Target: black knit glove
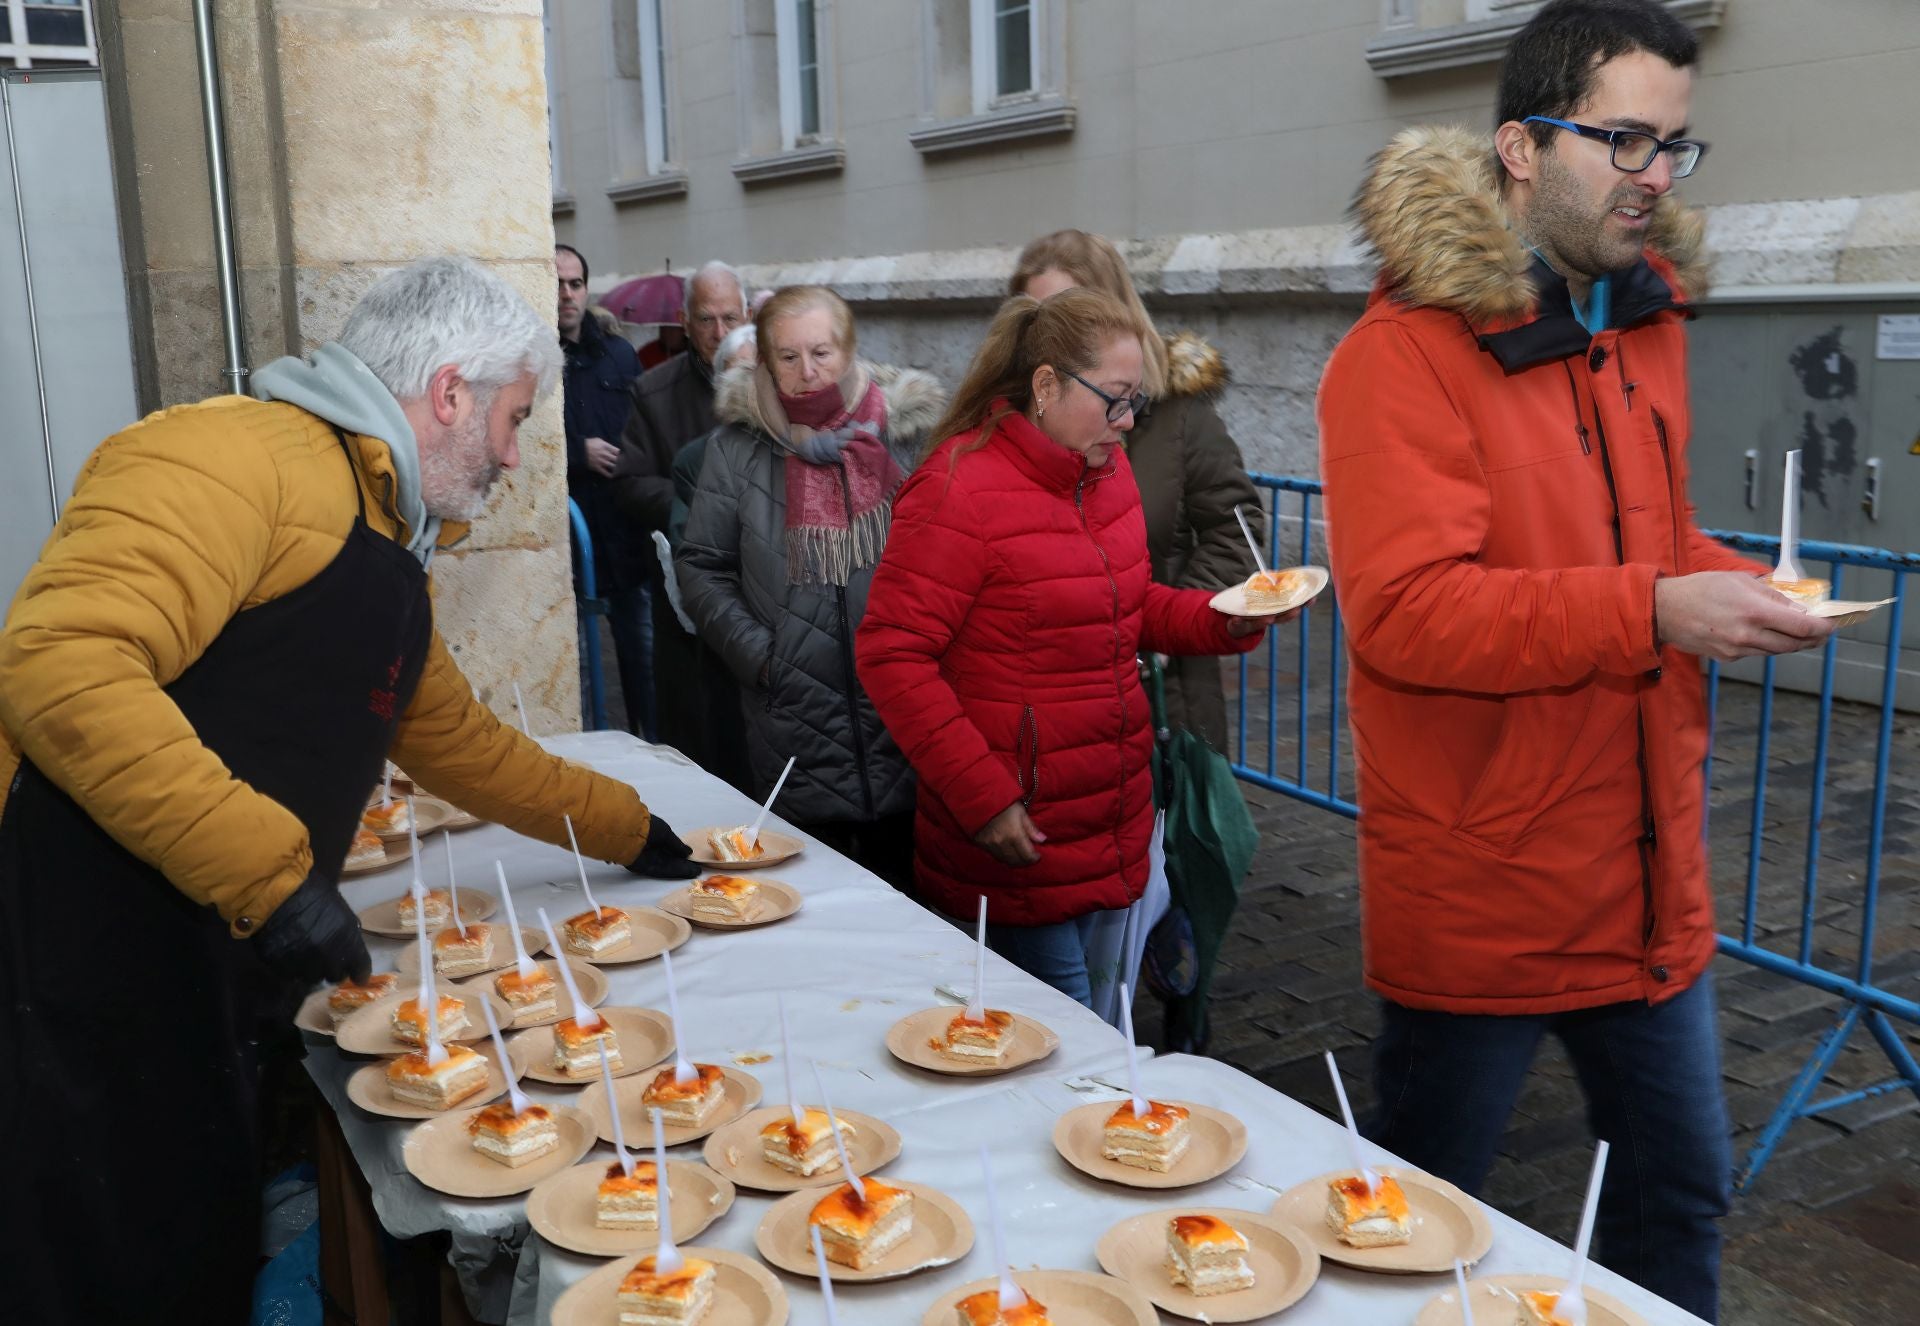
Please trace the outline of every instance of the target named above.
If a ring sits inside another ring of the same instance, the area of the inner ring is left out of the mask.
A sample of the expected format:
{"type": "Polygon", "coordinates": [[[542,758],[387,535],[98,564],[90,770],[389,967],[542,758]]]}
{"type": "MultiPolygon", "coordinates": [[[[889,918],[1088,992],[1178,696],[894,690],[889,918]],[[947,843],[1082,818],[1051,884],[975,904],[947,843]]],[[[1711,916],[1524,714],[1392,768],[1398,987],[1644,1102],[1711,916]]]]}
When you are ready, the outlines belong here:
{"type": "Polygon", "coordinates": [[[636,875],[664,879],[689,879],[697,877],[702,868],[691,860],[692,850],[659,815],[652,815],[645,845],[640,853],[626,868],[636,875]]]}
{"type": "Polygon", "coordinates": [[[366,982],[372,970],[359,919],[342,898],[334,882],[314,872],[269,916],[252,941],[260,960],[283,975],[307,983],[346,981],[366,982]]]}

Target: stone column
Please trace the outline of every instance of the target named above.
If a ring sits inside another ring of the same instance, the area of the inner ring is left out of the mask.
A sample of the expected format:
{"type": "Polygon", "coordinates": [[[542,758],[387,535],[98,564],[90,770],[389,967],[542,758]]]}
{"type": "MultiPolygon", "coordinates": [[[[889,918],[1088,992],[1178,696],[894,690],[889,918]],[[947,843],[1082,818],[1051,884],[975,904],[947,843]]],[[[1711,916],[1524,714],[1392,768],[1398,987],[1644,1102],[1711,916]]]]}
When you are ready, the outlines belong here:
{"type": "MultiPolygon", "coordinates": [[[[497,271],[551,319],[555,302],[541,0],[220,0],[218,16],[250,341],[255,366],[281,352],[310,350],[336,334],[359,295],[378,277],[419,257],[447,253],[469,256],[497,271]]],[[[136,297],[136,341],[147,342],[142,381],[152,405],[192,400],[217,390],[221,355],[189,6],[155,0],[122,0],[104,34],[136,297]]],[[[504,479],[468,542],[434,561],[438,626],[463,669],[497,712],[512,714],[511,683],[520,683],[536,733],[578,729],[580,708],[560,401],[556,390],[521,430],[521,469],[504,479]]]]}
{"type": "MultiPolygon", "coordinates": [[[[422,0],[371,7],[362,0],[279,0],[273,7],[291,244],[291,274],[301,345],[309,349],[336,333],[359,295],[379,276],[420,256],[452,252],[474,258],[501,274],[549,318],[555,303],[541,0],[422,0]]],[[[580,709],[566,504],[564,437],[558,391],[539,406],[521,432],[521,469],[505,478],[467,544],[435,560],[439,627],[462,667],[498,712],[510,713],[509,682],[520,682],[536,733],[578,729],[580,709]]]]}

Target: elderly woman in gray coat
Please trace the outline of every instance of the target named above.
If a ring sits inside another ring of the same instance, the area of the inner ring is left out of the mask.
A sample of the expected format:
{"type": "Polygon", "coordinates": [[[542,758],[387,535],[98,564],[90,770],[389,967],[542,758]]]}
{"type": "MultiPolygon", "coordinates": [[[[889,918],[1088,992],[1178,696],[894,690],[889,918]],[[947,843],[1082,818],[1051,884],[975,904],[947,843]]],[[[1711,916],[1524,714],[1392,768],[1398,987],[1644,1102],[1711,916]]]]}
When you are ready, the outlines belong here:
{"type": "Polygon", "coordinates": [[[839,297],[823,287],[792,287],[775,294],[755,317],[760,365],[730,372],[717,384],[716,421],[675,561],[684,606],[704,641],[717,652],[742,686],[749,763],[761,796],[770,790],[790,755],[797,761],[775,807],[781,815],[901,889],[911,889],[914,788],[909,768],[856,681],[853,642],[890,523],[894,495],[946,403],[946,391],[926,372],[866,364],[856,357],[852,313],[839,297]]]}

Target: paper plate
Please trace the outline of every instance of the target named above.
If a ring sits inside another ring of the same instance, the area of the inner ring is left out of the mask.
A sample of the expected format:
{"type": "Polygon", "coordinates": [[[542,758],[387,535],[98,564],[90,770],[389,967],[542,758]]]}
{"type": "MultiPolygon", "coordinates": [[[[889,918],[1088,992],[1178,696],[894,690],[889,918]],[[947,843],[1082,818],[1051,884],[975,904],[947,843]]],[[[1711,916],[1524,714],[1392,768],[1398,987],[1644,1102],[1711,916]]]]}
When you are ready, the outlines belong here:
{"type": "Polygon", "coordinates": [[[1876,609],[1894,602],[1892,598],[1875,601],[1829,601],[1806,608],[1809,613],[1819,617],[1835,619],[1837,629],[1842,629],[1865,621],[1876,609]]]}
{"type": "MultiPolygon", "coordinates": [[[[400,1100],[392,1095],[385,1076],[387,1060],[379,1060],[363,1066],[349,1078],[347,1086],[349,1100],[370,1113],[398,1119],[427,1119],[443,1117],[450,1112],[400,1100]]],[[[472,1047],[487,1060],[489,1069],[487,1084],[481,1091],[458,1102],[452,1108],[453,1112],[483,1106],[508,1092],[508,1080],[490,1043],[472,1047]]]]}
{"type": "MultiPolygon", "coordinates": [[[[1055,1326],[1158,1326],[1159,1320],[1150,1302],[1131,1285],[1107,1275],[1067,1270],[1014,1271],[1013,1277],[1020,1288],[1043,1305],[1055,1326]]],[[[959,1302],[978,1292],[998,1290],[998,1277],[973,1282],[943,1296],[924,1315],[921,1326],[953,1326],[959,1302]]]]}
{"type": "Polygon", "coordinates": [[[1256,610],[1248,607],[1244,583],[1227,588],[1215,594],[1209,601],[1211,608],[1228,615],[1252,617],[1272,615],[1294,610],[1310,602],[1324,591],[1329,581],[1329,573],[1326,568],[1314,565],[1278,569],[1295,571],[1302,575],[1302,581],[1286,598],[1281,606],[1256,610]]]}
{"type": "MultiPolygon", "coordinates": [[[[402,991],[385,996],[355,1013],[340,1024],[336,1032],[336,1043],[343,1052],[368,1055],[400,1056],[421,1048],[394,1036],[390,1016],[400,1004],[417,996],[417,988],[403,987],[402,991]]],[[[443,992],[461,1000],[466,1006],[468,1023],[455,1034],[441,1036],[442,1042],[472,1042],[488,1039],[489,1033],[482,1006],[491,1002],[495,1016],[503,1024],[512,1015],[505,1002],[483,992],[447,987],[443,992]]]]}
{"type": "Polygon", "coordinates": [[[626,906],[621,908],[629,917],[630,937],[625,945],[599,955],[592,955],[566,950],[566,956],[572,960],[600,965],[617,965],[651,959],[663,952],[677,948],[691,936],[691,928],[685,920],[652,907],[626,906]]]}
{"type": "Polygon", "coordinates": [[[1277,1314],[1300,1300],[1316,1281],[1322,1259],[1301,1233],[1284,1222],[1253,1211],[1206,1207],[1175,1207],[1131,1217],[1108,1229],[1096,1246],[1096,1258],[1109,1274],[1131,1285],[1159,1308],[1182,1317],[1217,1323],[1254,1321],[1277,1314]],[[1167,1268],[1167,1230],[1170,1219],[1189,1214],[1214,1216],[1229,1223],[1247,1239],[1255,1283],[1247,1288],[1203,1297],[1171,1282],[1167,1268]]]}
{"type": "MultiPolygon", "coordinates": [[[[493,929],[494,949],[489,965],[480,972],[451,978],[437,972],[438,979],[468,983],[488,974],[500,971],[515,965],[516,960],[510,939],[504,925],[493,929]]],[[[394,957],[394,969],[400,973],[417,977],[419,966],[418,944],[405,944],[394,957]]],[[[521,940],[530,956],[545,949],[545,937],[540,931],[522,927],[521,940]]],[[[430,938],[443,930],[452,929],[451,924],[430,932],[430,938]]],[[[481,924],[478,918],[465,916],[468,924],[481,924]]],[[[464,891],[462,913],[466,913],[464,891]]]]}
{"type": "MultiPolygon", "coordinates": [[[[1475,1323],[1497,1323],[1501,1326],[1514,1319],[1517,1311],[1517,1294],[1526,1291],[1558,1291],[1564,1288],[1565,1278],[1539,1275],[1504,1275],[1469,1280],[1468,1292],[1472,1299],[1475,1323]]],[[[1588,1286],[1583,1286],[1583,1294],[1589,1309],[1588,1326],[1647,1326],[1646,1320],[1617,1300],[1588,1286]]],[[[1414,1320],[1414,1326],[1464,1326],[1464,1317],[1459,1306],[1457,1289],[1450,1287],[1427,1303],[1414,1320]]]]}
{"type": "MultiPolygon", "coordinates": [[[[640,1073],[664,1061],[674,1050],[672,1025],[666,1014],[646,1008],[615,1007],[595,1010],[612,1026],[620,1051],[621,1065],[611,1071],[616,1079],[640,1073]]],[[[552,1023],[516,1034],[507,1044],[516,1069],[527,1079],[558,1085],[598,1085],[602,1078],[597,1055],[591,1071],[572,1077],[554,1066],[555,1037],[552,1023]]]]}
{"type": "Polygon", "coordinates": [[[294,1018],[294,1023],[297,1028],[332,1038],[336,1033],[336,1027],[332,1019],[328,1004],[335,987],[331,985],[324,985],[309,994],[302,1003],[294,1018]]]}
{"type": "Polygon", "coordinates": [[[415,799],[416,812],[425,807],[433,807],[438,821],[435,827],[453,831],[458,831],[479,826],[487,822],[443,800],[422,794],[416,794],[415,799]]]}
{"type": "MultiPolygon", "coordinates": [[[[526,1212],[531,1226],[551,1243],[586,1256],[644,1255],[653,1252],[658,1240],[657,1230],[607,1229],[595,1225],[595,1196],[599,1184],[615,1160],[599,1156],[543,1179],[527,1197],[526,1212]]],[[[669,1160],[667,1164],[673,1236],[677,1245],[695,1237],[731,1208],[736,1192],[734,1185],[701,1163],[669,1160]]]]}
{"type": "MultiPolygon", "coordinates": [[[[904,1181],[891,1181],[891,1185],[913,1194],[911,1230],[903,1241],[873,1265],[859,1270],[828,1260],[828,1275],[836,1282],[864,1282],[893,1279],[953,1263],[966,1255],[975,1240],[971,1221],[958,1202],[931,1187],[904,1181]]],[[[764,1260],[779,1269],[817,1282],[818,1270],[810,1239],[809,1215],[828,1190],[812,1189],[792,1193],[773,1205],[756,1229],[755,1244],[764,1260]]]]}
{"type": "MultiPolygon", "coordinates": [[[[759,1133],[765,1125],[790,1117],[785,1105],[757,1110],[715,1131],[707,1140],[702,1152],[709,1166],[741,1187],[770,1192],[791,1192],[832,1186],[845,1179],[838,1162],[807,1178],[772,1165],[762,1157],[759,1133]]],[[[864,1176],[898,1158],[902,1141],[897,1131],[879,1119],[852,1111],[836,1110],[836,1118],[853,1124],[856,1131],[848,1145],[850,1159],[856,1172],[864,1176]]]]}
{"type": "MultiPolygon", "coordinates": [[[[761,1087],[757,1078],[727,1066],[721,1066],[726,1082],[723,1101],[704,1126],[693,1128],[662,1124],[666,1146],[677,1146],[704,1138],[746,1114],[761,1099],[761,1087]]],[[[650,1146],[652,1135],[650,1117],[640,1099],[656,1074],[630,1076],[615,1083],[615,1095],[619,1102],[622,1130],[631,1145],[650,1146]]],[[[587,1092],[581,1103],[604,1141],[613,1142],[612,1122],[605,1091],[587,1092]]]]}
{"type": "MultiPolygon", "coordinates": [[[[700,1326],[785,1326],[789,1310],[785,1291],[771,1272],[750,1258],[720,1249],[694,1246],[680,1248],[683,1255],[713,1263],[716,1274],[712,1307],[701,1319],[700,1326]]],[[[554,1304],[549,1326],[619,1326],[618,1286],[639,1259],[622,1257],[571,1286],[554,1304]]]]}
{"type": "Polygon", "coordinates": [[[342,863],[341,876],[354,876],[379,872],[406,861],[412,854],[412,844],[406,836],[395,839],[382,839],[384,855],[380,861],[363,864],[342,863]]]}
{"type": "MultiPolygon", "coordinates": [[[[456,812],[450,804],[433,798],[415,797],[412,801],[414,820],[413,837],[423,838],[444,827],[456,812]]],[[[380,830],[362,820],[362,826],[384,840],[405,839],[409,837],[408,829],[404,825],[396,830],[380,830]]]]}
{"type": "Polygon", "coordinates": [[[943,1074],[961,1076],[989,1076],[1011,1072],[1049,1057],[1059,1046],[1059,1037],[1043,1024],[1015,1013],[1011,1046],[1000,1064],[973,1063],[950,1058],[934,1047],[944,1042],[946,1029],[961,1009],[946,1005],[913,1013],[890,1026],[886,1038],[887,1049],[897,1058],[916,1067],[943,1074]]]}
{"type": "MultiPolygon", "coordinates": [[[[363,909],[358,914],[363,929],[385,938],[415,939],[418,933],[413,925],[401,923],[399,910],[400,896],[363,909]]],[[[466,922],[483,922],[489,920],[499,906],[497,899],[488,892],[464,889],[460,891],[461,915],[466,922]]],[[[428,922],[427,933],[431,936],[452,923],[450,919],[444,922],[428,922]]]]}
{"type": "Polygon", "coordinates": [[[764,879],[756,881],[759,887],[748,916],[744,919],[736,920],[698,914],[694,911],[692,886],[680,889],[659,900],[661,909],[701,927],[726,930],[748,928],[782,920],[798,911],[802,904],[802,895],[791,886],[777,880],[764,879]]]}
{"type": "Polygon", "coordinates": [[[1452,1184],[1415,1170],[1382,1165],[1376,1172],[1396,1179],[1405,1194],[1415,1226],[1409,1244],[1367,1249],[1354,1248],[1340,1240],[1325,1221],[1329,1181],[1354,1171],[1333,1171],[1286,1190],[1273,1206],[1271,1214],[1297,1228],[1323,1259],[1362,1270],[1390,1273],[1450,1273],[1455,1258],[1471,1266],[1486,1254],[1493,1242],[1492,1228],[1480,1204],[1452,1184]]]}
{"type": "Polygon", "coordinates": [[[729,829],[741,826],[716,826],[681,834],[682,839],[693,852],[692,860],[697,864],[727,873],[764,868],[780,864],[800,854],[805,845],[802,839],[772,830],[762,830],[758,838],[765,854],[750,861],[727,862],[713,855],[707,836],[718,829],[729,829]]]}
{"type": "Polygon", "coordinates": [[[1151,1189],[1179,1188],[1213,1179],[1232,1169],[1245,1154],[1248,1138],[1245,1126],[1235,1117],[1217,1109],[1187,1101],[1165,1101],[1188,1109],[1191,1143],[1170,1171],[1164,1173],[1138,1168],[1107,1159],[1102,1153],[1105,1120],[1125,1101],[1092,1103],[1069,1111],[1057,1120],[1052,1139],[1059,1154],[1076,1168],[1093,1177],[1126,1186],[1151,1189]]]}
{"type": "MultiPolygon", "coordinates": [[[[530,1020],[518,1019],[510,1025],[502,1024],[502,1031],[548,1026],[575,1014],[574,1005],[558,972],[558,961],[552,957],[535,960],[553,975],[556,982],[555,998],[556,1010],[553,1014],[530,1020]]],[[[590,1007],[598,1008],[608,996],[607,978],[598,968],[576,959],[568,964],[584,999],[590,1007]]],[[[501,971],[494,971],[459,980],[453,988],[479,990],[500,998],[494,984],[501,971]]]]}
{"type": "Polygon", "coordinates": [[[577,1109],[549,1104],[560,1140],[558,1146],[518,1167],[509,1167],[475,1150],[467,1127],[479,1108],[462,1108],[419,1125],[410,1132],[403,1145],[403,1161],[408,1171],[426,1186],[455,1197],[478,1199],[508,1197],[532,1190],[541,1180],[569,1169],[593,1146],[595,1140],[590,1123],[577,1109]]]}

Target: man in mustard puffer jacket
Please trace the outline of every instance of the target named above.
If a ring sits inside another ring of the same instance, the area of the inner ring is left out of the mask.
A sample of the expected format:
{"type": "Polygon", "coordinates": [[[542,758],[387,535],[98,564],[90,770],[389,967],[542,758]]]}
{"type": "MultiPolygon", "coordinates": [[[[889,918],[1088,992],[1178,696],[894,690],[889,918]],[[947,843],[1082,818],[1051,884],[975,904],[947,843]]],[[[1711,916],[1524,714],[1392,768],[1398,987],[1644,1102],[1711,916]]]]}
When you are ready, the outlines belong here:
{"type": "Polygon", "coordinates": [[[257,400],[228,396],[160,412],[108,439],[86,463],[55,532],[13,602],[0,643],[0,1127],[15,1142],[15,1195],[0,1204],[0,1242],[22,1270],[22,1321],[245,1320],[258,1243],[252,1024],[265,992],[368,974],[368,950],[335,882],[367,794],[389,754],[426,789],[481,817],[558,845],[570,813],[583,852],[657,877],[692,877],[688,851],[629,787],[554,757],[483,708],[433,627],[426,568],[436,548],[458,543],[498,474],[517,465],[517,430],[559,369],[553,330],[503,281],[464,259],[429,259],[376,282],[350,317],[339,342],[260,371],[257,400]]]}

